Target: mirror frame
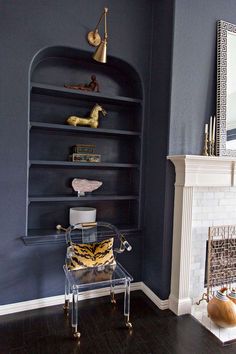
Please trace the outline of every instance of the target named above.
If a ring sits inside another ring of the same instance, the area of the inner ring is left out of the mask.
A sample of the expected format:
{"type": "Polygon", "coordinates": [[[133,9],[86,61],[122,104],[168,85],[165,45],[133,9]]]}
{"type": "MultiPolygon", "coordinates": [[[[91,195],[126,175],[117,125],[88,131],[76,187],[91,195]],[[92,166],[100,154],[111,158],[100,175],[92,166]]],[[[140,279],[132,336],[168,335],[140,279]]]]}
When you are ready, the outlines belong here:
{"type": "Polygon", "coordinates": [[[230,23],[222,20],[218,20],[217,23],[217,91],[216,114],[217,127],[216,136],[216,154],[219,156],[236,156],[236,150],[228,149],[226,148],[227,134],[226,130],[227,108],[227,32],[231,32],[236,34],[236,25],[230,23]]]}

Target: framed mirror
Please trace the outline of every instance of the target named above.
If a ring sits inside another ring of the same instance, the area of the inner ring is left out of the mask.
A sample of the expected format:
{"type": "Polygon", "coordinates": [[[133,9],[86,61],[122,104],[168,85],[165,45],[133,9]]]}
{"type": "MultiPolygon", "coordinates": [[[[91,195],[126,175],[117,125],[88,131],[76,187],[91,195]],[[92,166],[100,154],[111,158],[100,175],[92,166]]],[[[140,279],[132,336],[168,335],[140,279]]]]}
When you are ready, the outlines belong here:
{"type": "Polygon", "coordinates": [[[236,156],[236,25],[221,20],[217,22],[217,105],[216,109],[217,127],[217,134],[216,147],[217,155],[222,156],[236,156]]]}

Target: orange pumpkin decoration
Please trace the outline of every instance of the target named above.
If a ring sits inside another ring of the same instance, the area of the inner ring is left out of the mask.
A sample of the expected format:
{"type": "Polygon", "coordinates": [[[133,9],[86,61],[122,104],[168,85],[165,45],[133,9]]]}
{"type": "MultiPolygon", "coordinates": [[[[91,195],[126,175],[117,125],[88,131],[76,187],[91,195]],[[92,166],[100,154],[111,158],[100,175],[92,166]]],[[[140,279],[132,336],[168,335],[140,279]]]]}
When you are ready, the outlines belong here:
{"type": "Polygon", "coordinates": [[[212,321],[216,324],[221,327],[232,327],[236,326],[236,304],[228,298],[226,294],[227,290],[227,288],[221,288],[223,289],[217,291],[215,296],[210,300],[207,307],[208,313],[208,315],[212,321]]]}

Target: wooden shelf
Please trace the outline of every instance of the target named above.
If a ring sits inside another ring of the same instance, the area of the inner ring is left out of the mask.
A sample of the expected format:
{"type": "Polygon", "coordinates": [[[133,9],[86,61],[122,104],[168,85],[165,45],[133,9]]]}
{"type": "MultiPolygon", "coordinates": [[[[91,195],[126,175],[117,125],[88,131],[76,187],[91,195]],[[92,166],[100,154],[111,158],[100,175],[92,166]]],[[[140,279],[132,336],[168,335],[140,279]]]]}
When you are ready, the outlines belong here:
{"type": "Polygon", "coordinates": [[[110,201],[110,200],[114,201],[118,200],[138,200],[138,196],[132,195],[92,195],[88,196],[81,197],[73,196],[30,196],[28,199],[29,203],[34,202],[76,202],[97,201],[110,201]]]}
{"type": "Polygon", "coordinates": [[[30,128],[46,130],[59,131],[63,132],[78,133],[96,134],[109,135],[139,136],[140,138],[141,134],[142,133],[138,132],[125,130],[107,129],[95,128],[97,129],[86,127],[76,127],[69,125],[55,124],[47,123],[35,122],[31,122],[30,124],[30,128]]]}
{"type": "MultiPolygon", "coordinates": [[[[65,243],[65,234],[63,231],[59,231],[51,229],[29,229],[28,232],[27,236],[25,236],[21,237],[26,246],[27,245],[32,245],[54,243],[65,243]]],[[[135,234],[136,237],[141,231],[136,225],[117,225],[120,231],[126,235],[130,235],[135,234]]],[[[72,233],[72,238],[73,240],[78,242],[81,238],[81,231],[77,230],[72,233]]],[[[113,235],[112,231],[107,230],[103,232],[103,235],[108,235],[106,236],[113,235]]],[[[99,237],[99,233],[98,231],[98,235],[99,237]]]]}
{"type": "Polygon", "coordinates": [[[106,95],[102,93],[97,93],[89,91],[88,93],[83,91],[70,89],[53,85],[44,84],[35,82],[31,82],[31,87],[32,93],[40,94],[43,95],[60,97],[77,99],[95,102],[102,102],[114,104],[120,104],[124,103],[127,105],[135,105],[143,103],[141,99],[128,97],[106,95]]]}
{"type": "MultiPolygon", "coordinates": [[[[68,212],[70,207],[78,205],[91,205],[97,209],[97,219],[104,219],[117,226],[119,230],[134,237],[140,233],[141,216],[142,158],[143,118],[144,120],[141,82],[128,66],[123,69],[114,63],[114,67],[96,66],[95,72],[102,81],[102,92],[76,90],[63,87],[64,81],[63,77],[74,77],[74,70],[78,71],[78,76],[83,80],[91,75],[90,65],[86,62],[71,65],[71,60],[57,58],[58,65],[51,67],[51,62],[46,60],[35,68],[33,75],[34,79],[30,87],[30,121],[28,127],[29,134],[28,185],[28,229],[22,239],[26,245],[36,245],[54,243],[65,243],[65,237],[64,232],[57,231],[54,224],[58,219],[62,223],[68,224],[68,212]],[[103,105],[110,114],[109,121],[104,121],[97,129],[87,126],[72,126],[65,123],[64,119],[79,107],[85,117],[90,107],[96,103],[103,105]],[[72,145],[79,144],[95,144],[104,159],[99,163],[82,163],[69,161],[67,154],[72,145]],[[75,192],[68,188],[73,178],[78,177],[93,180],[101,180],[106,188],[88,194],[79,198],[75,192]],[[119,92],[121,96],[115,94],[119,92]]],[[[81,231],[76,230],[72,233],[75,240],[81,238],[81,231]]],[[[112,231],[103,230],[106,235],[111,235],[112,231]]],[[[97,234],[101,236],[100,228],[97,234]]]]}
{"type": "Polygon", "coordinates": [[[60,161],[40,160],[30,160],[29,162],[30,166],[44,166],[59,167],[63,167],[84,168],[94,168],[98,169],[105,168],[139,168],[138,164],[118,163],[107,163],[103,162],[97,163],[79,163],[67,161],[60,161]]]}

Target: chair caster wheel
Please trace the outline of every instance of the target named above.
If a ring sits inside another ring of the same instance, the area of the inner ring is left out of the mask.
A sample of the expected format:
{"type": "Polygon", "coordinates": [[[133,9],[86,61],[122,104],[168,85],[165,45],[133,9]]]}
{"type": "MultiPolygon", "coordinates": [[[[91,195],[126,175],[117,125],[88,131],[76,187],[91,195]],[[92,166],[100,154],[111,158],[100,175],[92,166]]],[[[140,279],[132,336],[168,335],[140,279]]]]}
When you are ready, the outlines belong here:
{"type": "Polygon", "coordinates": [[[77,339],[81,337],[81,333],[80,332],[76,332],[72,335],[75,336],[73,337],[77,339]]]}
{"type": "Polygon", "coordinates": [[[69,310],[68,306],[67,308],[63,306],[63,308],[64,316],[67,317],[69,316],[69,310]]]}
{"type": "Polygon", "coordinates": [[[127,328],[131,329],[132,327],[132,323],[130,322],[126,322],[125,324],[127,328]]]}
{"type": "Polygon", "coordinates": [[[63,306],[63,308],[64,312],[68,312],[69,310],[69,300],[66,300],[63,306]]]}

